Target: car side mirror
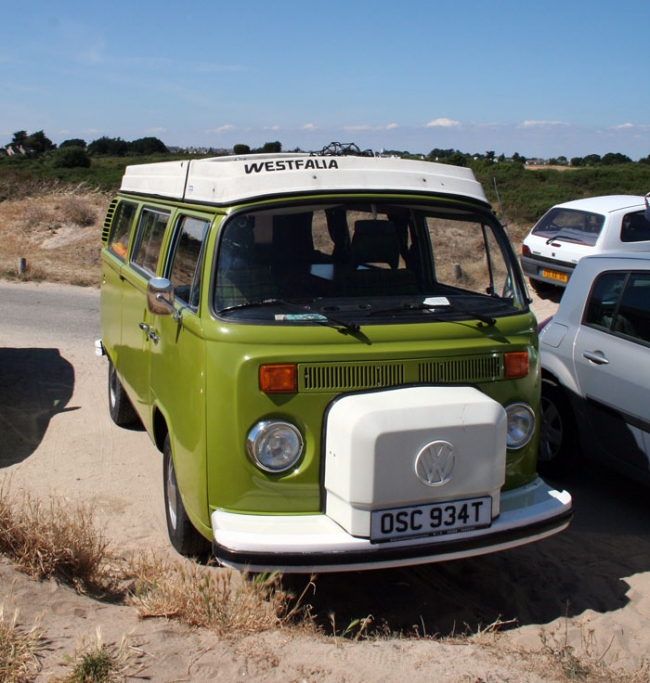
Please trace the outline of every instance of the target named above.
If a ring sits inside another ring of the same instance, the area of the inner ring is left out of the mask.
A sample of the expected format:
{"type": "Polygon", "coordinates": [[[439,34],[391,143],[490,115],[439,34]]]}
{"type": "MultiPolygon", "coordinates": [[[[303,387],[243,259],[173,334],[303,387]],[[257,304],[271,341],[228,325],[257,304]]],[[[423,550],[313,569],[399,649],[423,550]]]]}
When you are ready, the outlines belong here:
{"type": "Polygon", "coordinates": [[[179,315],[173,304],[174,300],[174,296],[173,285],[169,279],[160,277],[155,277],[149,280],[147,287],[147,307],[150,313],[157,315],[179,315]]]}

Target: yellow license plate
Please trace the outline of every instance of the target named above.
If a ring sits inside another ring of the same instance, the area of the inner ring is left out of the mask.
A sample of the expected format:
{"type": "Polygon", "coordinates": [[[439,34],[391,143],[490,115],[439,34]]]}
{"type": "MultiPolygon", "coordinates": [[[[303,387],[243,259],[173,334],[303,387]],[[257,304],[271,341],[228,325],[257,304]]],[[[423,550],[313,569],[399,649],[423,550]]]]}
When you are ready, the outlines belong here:
{"type": "Polygon", "coordinates": [[[569,278],[568,274],[546,269],[541,269],[541,275],[544,277],[555,280],[560,282],[567,283],[569,278]]]}

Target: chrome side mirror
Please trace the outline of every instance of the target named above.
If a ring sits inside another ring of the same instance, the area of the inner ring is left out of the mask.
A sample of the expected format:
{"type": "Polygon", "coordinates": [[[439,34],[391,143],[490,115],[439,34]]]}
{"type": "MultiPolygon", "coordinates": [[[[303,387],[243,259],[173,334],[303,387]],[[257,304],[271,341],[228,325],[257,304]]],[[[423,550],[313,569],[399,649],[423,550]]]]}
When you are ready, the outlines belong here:
{"type": "Polygon", "coordinates": [[[180,317],[180,313],[176,309],[173,304],[174,300],[174,295],[173,286],[170,280],[166,278],[155,277],[148,281],[147,290],[147,307],[150,313],[157,315],[172,315],[180,317]]]}

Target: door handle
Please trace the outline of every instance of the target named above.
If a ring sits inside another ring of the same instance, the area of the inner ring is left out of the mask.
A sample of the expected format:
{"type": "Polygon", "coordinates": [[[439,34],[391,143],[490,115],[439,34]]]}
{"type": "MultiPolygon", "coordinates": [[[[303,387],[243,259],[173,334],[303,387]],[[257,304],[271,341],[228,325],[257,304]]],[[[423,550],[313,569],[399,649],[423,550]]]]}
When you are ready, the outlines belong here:
{"type": "Polygon", "coordinates": [[[605,365],[609,364],[609,361],[601,351],[583,351],[583,357],[599,365],[605,365]]]}
{"type": "Polygon", "coordinates": [[[160,338],[156,330],[144,322],[140,322],[138,325],[140,329],[144,332],[147,338],[151,340],[157,344],[160,338]]]}

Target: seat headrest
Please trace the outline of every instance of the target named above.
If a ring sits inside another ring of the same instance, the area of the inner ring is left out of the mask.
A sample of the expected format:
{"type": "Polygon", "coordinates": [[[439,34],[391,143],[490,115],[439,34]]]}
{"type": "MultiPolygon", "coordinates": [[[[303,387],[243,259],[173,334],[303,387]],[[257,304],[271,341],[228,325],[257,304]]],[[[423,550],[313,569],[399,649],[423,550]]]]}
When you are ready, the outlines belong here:
{"type": "Polygon", "coordinates": [[[394,222],[385,220],[359,220],[355,222],[355,227],[351,245],[353,265],[356,267],[361,264],[383,263],[387,264],[393,269],[398,268],[400,253],[399,239],[394,222]]]}

